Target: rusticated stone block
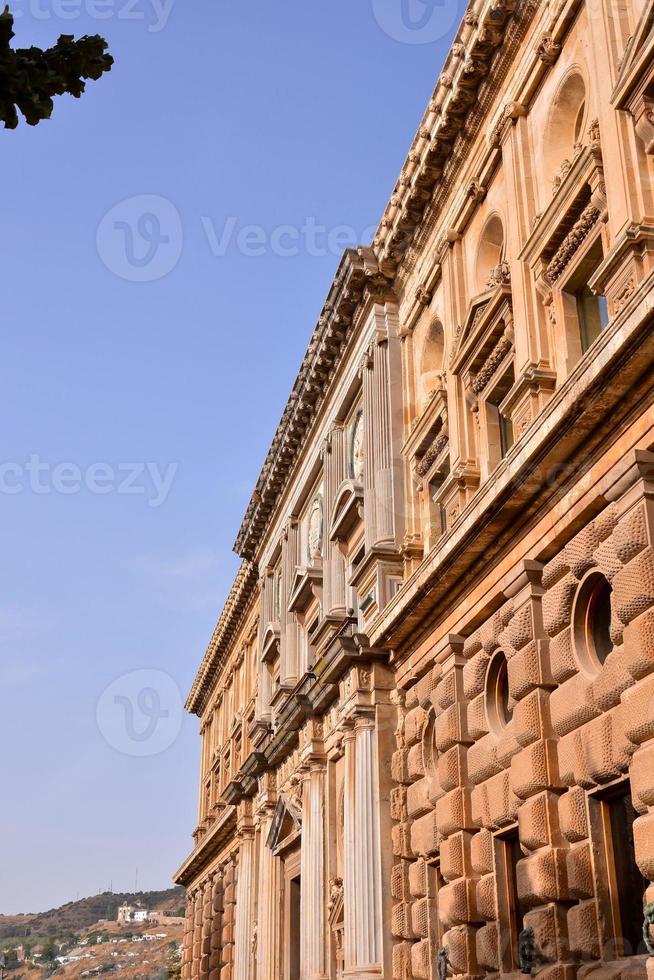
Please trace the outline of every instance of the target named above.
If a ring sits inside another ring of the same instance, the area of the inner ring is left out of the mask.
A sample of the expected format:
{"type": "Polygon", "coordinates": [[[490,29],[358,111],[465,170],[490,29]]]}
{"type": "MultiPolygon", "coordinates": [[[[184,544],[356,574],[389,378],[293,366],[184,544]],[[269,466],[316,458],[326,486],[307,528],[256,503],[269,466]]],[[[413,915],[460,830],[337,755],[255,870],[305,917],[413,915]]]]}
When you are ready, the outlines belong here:
{"type": "Polygon", "coordinates": [[[470,845],[471,835],[466,833],[457,833],[442,842],[440,851],[441,859],[440,869],[442,874],[447,881],[452,881],[461,877],[470,871],[470,845]]]}
{"type": "Polygon", "coordinates": [[[568,924],[568,932],[570,949],[573,954],[583,960],[597,960],[600,956],[600,941],[596,902],[591,900],[581,902],[570,909],[567,916],[568,924]]]}
{"type": "Polygon", "coordinates": [[[482,919],[488,922],[496,920],[498,916],[496,897],[496,887],[495,874],[490,873],[484,876],[478,880],[476,894],[476,906],[479,914],[482,919]]]}
{"type": "Polygon", "coordinates": [[[497,737],[489,734],[478,741],[467,750],[466,763],[469,779],[474,784],[479,784],[502,770],[497,760],[497,737]]]}
{"type": "Polygon", "coordinates": [[[414,902],[412,909],[412,927],[414,935],[423,939],[430,938],[433,932],[433,928],[437,911],[435,899],[423,898],[414,902]]]}
{"type": "Polygon", "coordinates": [[[526,748],[512,759],[511,766],[511,787],[516,796],[522,799],[526,799],[531,796],[546,789],[557,788],[561,785],[558,770],[557,741],[547,739],[526,748]]]}
{"type": "Polygon", "coordinates": [[[575,845],[568,851],[566,860],[567,870],[568,890],[572,898],[585,899],[594,896],[594,882],[592,856],[590,843],[586,841],[575,845]]]}
{"type": "Polygon", "coordinates": [[[636,861],[644,877],[650,880],[654,880],[654,811],[637,818],[633,824],[636,861]]]}
{"type": "Polygon", "coordinates": [[[559,740],[558,747],[559,771],[562,784],[568,786],[580,785],[588,789],[594,785],[587,771],[583,750],[582,732],[578,729],[563,737],[559,740]]]}
{"type": "Polygon", "coordinates": [[[542,602],[543,623],[545,631],[550,637],[554,637],[563,629],[570,624],[573,601],[578,585],[578,580],[569,572],[565,577],[544,595],[542,602]]]}
{"type": "Polygon", "coordinates": [[[407,746],[411,746],[420,742],[427,722],[427,714],[422,707],[416,707],[407,713],[405,717],[404,728],[404,736],[407,746]]]}
{"type": "Polygon", "coordinates": [[[460,745],[456,745],[438,756],[438,771],[439,783],[443,792],[448,792],[453,789],[458,788],[465,781],[466,765],[466,748],[460,745]]]}
{"type": "Polygon", "coordinates": [[[425,856],[437,853],[440,842],[440,836],[438,831],[437,816],[436,811],[432,812],[422,817],[417,819],[412,823],[410,837],[412,854],[416,856],[421,855],[425,856]]]}
{"type": "Polygon", "coordinates": [[[422,744],[412,746],[408,751],[407,758],[407,769],[410,782],[414,782],[424,777],[425,773],[422,744]]]}
{"type": "Polygon", "coordinates": [[[620,701],[621,694],[634,684],[633,676],[625,667],[621,648],[615,650],[610,654],[598,676],[593,680],[589,691],[592,703],[598,712],[605,712],[616,706],[620,701]]]}
{"type": "Polygon", "coordinates": [[[509,769],[514,756],[520,752],[521,748],[520,744],[515,737],[510,729],[514,726],[512,725],[502,733],[497,739],[497,748],[496,752],[499,765],[504,769],[509,769]]]}
{"type": "Polygon", "coordinates": [[[485,925],[476,932],[476,955],[479,966],[488,972],[492,972],[499,971],[500,967],[499,948],[499,930],[496,922],[485,925]]]}
{"type": "Polygon", "coordinates": [[[407,711],[412,710],[419,705],[418,696],[418,691],[417,687],[414,683],[406,692],[405,705],[407,711]]]}
{"type": "Polygon", "coordinates": [[[613,582],[615,609],[620,620],[627,625],[654,604],[654,549],[648,548],[633,559],[614,577],[613,582]]]}
{"type": "Polygon", "coordinates": [[[407,790],[405,786],[396,786],[390,790],[390,804],[391,818],[395,821],[401,821],[406,819],[407,813],[407,790]]]}
{"type": "Polygon", "coordinates": [[[490,617],[480,628],[480,636],[483,648],[487,654],[492,654],[498,646],[500,635],[509,622],[513,613],[512,603],[508,603],[503,607],[490,617]]]}
{"type": "Polygon", "coordinates": [[[534,932],[535,946],[540,961],[551,962],[563,961],[569,958],[567,927],[567,916],[564,908],[559,905],[553,903],[544,907],[528,912],[524,918],[524,928],[532,928],[534,932]]]}
{"type": "Polygon", "coordinates": [[[636,751],[632,758],[630,769],[630,774],[632,793],[632,798],[635,808],[641,813],[645,813],[648,807],[654,807],[654,742],[647,743],[636,751]]]}
{"type": "Polygon", "coordinates": [[[224,892],[224,903],[227,905],[233,905],[236,900],[236,884],[233,876],[231,881],[226,881],[224,892]]]}
{"type": "Polygon", "coordinates": [[[435,687],[433,672],[430,671],[418,681],[414,687],[415,694],[419,705],[426,710],[432,705],[431,697],[435,687]]]}
{"type": "Polygon", "coordinates": [[[601,540],[593,521],[580,531],[564,548],[565,559],[573,575],[580,580],[595,564],[593,553],[600,544],[601,540]]]}
{"type": "Polygon", "coordinates": [[[434,707],[443,711],[455,704],[457,699],[456,680],[456,675],[455,671],[451,670],[440,680],[432,696],[434,707]]]}
{"type": "Polygon", "coordinates": [[[411,961],[411,951],[412,943],[405,942],[397,944],[393,947],[392,958],[393,980],[412,980],[411,961]]]}
{"type": "Polygon", "coordinates": [[[224,922],[222,929],[222,942],[223,946],[230,944],[234,942],[234,923],[230,921],[224,922]]]}
{"type": "Polygon", "coordinates": [[[435,898],[434,875],[428,864],[423,858],[420,858],[409,867],[409,890],[412,897],[417,898],[430,897],[435,898]]]}
{"type": "Polygon", "coordinates": [[[549,696],[547,692],[541,689],[537,689],[526,695],[514,708],[512,730],[516,739],[522,747],[526,747],[542,739],[549,737],[553,734],[550,720],[549,705],[549,696]]]}
{"type": "Polygon", "coordinates": [[[623,564],[618,556],[613,538],[611,537],[605,541],[598,547],[594,553],[594,557],[597,565],[610,583],[617,573],[623,568],[623,564]]]}
{"type": "Polygon", "coordinates": [[[648,610],[631,623],[624,631],[623,664],[634,678],[638,680],[654,672],[654,610],[648,610]]]}
{"type": "Polygon", "coordinates": [[[452,791],[439,800],[436,807],[436,815],[439,832],[444,838],[461,830],[474,829],[471,816],[469,790],[463,788],[452,791]]]}
{"type": "Polygon", "coordinates": [[[396,902],[409,900],[409,869],[413,866],[407,861],[401,861],[392,867],[391,872],[391,896],[396,902]]]}
{"type": "Polygon", "coordinates": [[[467,710],[465,704],[457,703],[443,711],[436,721],[434,736],[435,743],[439,752],[444,752],[458,744],[468,744],[472,741],[469,737],[467,731],[467,710]]]}
{"type": "Polygon", "coordinates": [[[448,951],[448,956],[453,974],[471,974],[475,975],[479,973],[476,957],[476,930],[470,926],[460,926],[448,930],[442,937],[442,944],[448,951]]]}
{"type": "Polygon", "coordinates": [[[534,635],[533,622],[533,611],[532,602],[530,601],[523,605],[520,609],[515,612],[506,630],[510,644],[517,652],[525,646],[532,640],[534,635]]]}
{"type": "Polygon", "coordinates": [[[408,768],[408,749],[402,748],[393,753],[391,759],[391,776],[394,783],[399,784],[407,784],[411,781],[408,768]]]}
{"type": "Polygon", "coordinates": [[[558,820],[558,797],[549,791],[545,791],[527,800],[520,806],[518,813],[520,840],[522,845],[529,850],[534,850],[551,845],[558,845],[563,843],[559,829],[558,820]]]}
{"type": "Polygon", "coordinates": [[[550,640],[549,651],[550,668],[553,680],[560,684],[576,674],[578,670],[578,666],[574,656],[572,645],[572,627],[567,627],[550,640]]]}
{"type": "Polygon", "coordinates": [[[510,782],[510,771],[504,771],[479,786],[474,788],[471,795],[472,818],[475,826],[496,829],[513,822],[517,819],[517,812],[519,801],[511,789],[510,782]]]}
{"type": "Polygon", "coordinates": [[[476,909],[476,880],[468,878],[463,878],[445,885],[439,890],[438,903],[440,921],[448,928],[455,925],[462,925],[470,922],[479,921],[479,916],[476,909]]]}
{"type": "Polygon", "coordinates": [[[572,843],[582,841],[588,837],[588,826],[586,802],[586,793],[582,787],[574,787],[559,798],[558,803],[560,828],[566,840],[572,843]]]}
{"type": "Polygon", "coordinates": [[[518,861],[516,870],[519,900],[521,904],[528,908],[556,901],[564,901],[568,900],[566,857],[567,849],[550,847],[537,851],[518,861]]]}
{"type": "Polygon", "coordinates": [[[611,503],[595,518],[593,522],[601,541],[608,538],[617,525],[620,517],[620,509],[616,503],[611,503]]]}
{"type": "Polygon", "coordinates": [[[484,691],[486,674],[490,661],[490,657],[483,650],[479,650],[465,665],[462,672],[464,693],[465,698],[469,701],[484,691]]]}
{"type": "Polygon", "coordinates": [[[648,532],[644,505],[640,504],[621,519],[614,531],[612,537],[617,554],[621,562],[625,565],[648,546],[648,532]]]}
{"type": "Polygon", "coordinates": [[[410,818],[414,818],[428,812],[432,808],[429,795],[430,783],[427,777],[421,779],[409,787],[407,791],[407,812],[410,818]]]}
{"type": "Polygon", "coordinates": [[[654,676],[651,675],[623,693],[621,707],[615,710],[620,712],[625,736],[635,745],[639,745],[654,737],[654,676]]]}
{"type": "Polygon", "coordinates": [[[547,653],[547,644],[540,640],[534,640],[511,658],[508,663],[508,671],[510,695],[514,701],[519,701],[535,688],[542,687],[554,687],[554,682],[549,672],[549,659],[547,653]]]}
{"type": "Polygon", "coordinates": [[[551,693],[549,700],[549,709],[553,730],[558,736],[565,736],[598,716],[599,711],[591,702],[590,690],[591,682],[584,674],[579,673],[567,680],[556,690],[551,693]]]}
{"type": "Polygon", "coordinates": [[[391,830],[393,855],[409,860],[416,856],[412,847],[413,833],[417,820],[410,828],[408,823],[405,822],[397,824],[391,830]]]}
{"type": "Polygon", "coordinates": [[[413,944],[411,951],[411,964],[413,975],[416,980],[429,980],[430,974],[430,964],[431,960],[430,951],[430,944],[428,940],[421,940],[420,942],[413,944]]]}
{"type": "Polygon", "coordinates": [[[491,873],[494,869],[494,839],[492,833],[487,830],[482,830],[471,837],[470,846],[470,853],[471,865],[474,873],[481,876],[491,873]]]}
{"type": "Polygon", "coordinates": [[[412,927],[411,920],[411,904],[407,902],[400,902],[392,907],[391,918],[391,932],[394,937],[398,938],[411,939],[415,938],[412,927]]]}
{"type": "Polygon", "coordinates": [[[588,723],[583,732],[582,743],[586,770],[593,781],[599,784],[612,780],[627,771],[633,749],[631,742],[626,738],[624,728],[624,712],[620,710],[622,706],[588,723]]]}
{"type": "Polygon", "coordinates": [[[477,630],[467,638],[464,642],[463,652],[465,657],[469,659],[482,649],[482,644],[479,630],[477,630]]]}
{"type": "Polygon", "coordinates": [[[549,562],[543,568],[541,581],[544,588],[549,590],[567,574],[570,570],[566,560],[564,550],[563,550],[549,562]]]}
{"type": "Polygon", "coordinates": [[[481,693],[468,703],[467,710],[467,728],[469,736],[473,739],[479,739],[489,731],[485,703],[485,695],[481,693]]]}

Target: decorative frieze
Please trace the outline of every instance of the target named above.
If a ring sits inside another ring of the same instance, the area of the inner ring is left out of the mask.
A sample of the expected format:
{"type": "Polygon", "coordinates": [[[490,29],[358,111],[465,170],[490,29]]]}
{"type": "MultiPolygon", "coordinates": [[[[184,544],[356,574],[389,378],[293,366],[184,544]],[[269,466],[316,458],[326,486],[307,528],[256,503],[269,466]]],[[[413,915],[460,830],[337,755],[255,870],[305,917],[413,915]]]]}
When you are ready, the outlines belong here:
{"type": "Polygon", "coordinates": [[[601,210],[592,201],[585,209],[549,263],[545,273],[545,279],[551,286],[558,280],[579,248],[588,236],[601,217],[601,210]]]}

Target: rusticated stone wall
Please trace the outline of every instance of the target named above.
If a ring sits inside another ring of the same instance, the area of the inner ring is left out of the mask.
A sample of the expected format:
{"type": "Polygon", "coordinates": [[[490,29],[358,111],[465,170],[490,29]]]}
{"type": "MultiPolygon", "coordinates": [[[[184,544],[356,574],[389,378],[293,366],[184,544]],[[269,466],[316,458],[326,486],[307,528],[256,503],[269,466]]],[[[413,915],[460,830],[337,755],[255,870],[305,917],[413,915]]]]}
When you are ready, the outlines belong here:
{"type": "MultiPolygon", "coordinates": [[[[435,640],[433,666],[406,690],[401,708],[392,771],[393,851],[396,858],[392,876],[394,954],[392,975],[399,980],[445,975],[476,976],[519,970],[521,939],[524,971],[559,979],[603,968],[602,976],[646,976],[646,948],[617,950],[611,935],[606,855],[608,828],[598,825],[597,808],[610,791],[629,793],[637,815],[633,828],[635,859],[645,880],[654,878],[654,527],[647,485],[639,481],[617,502],[607,505],[546,562],[526,561],[516,570],[512,587],[497,596],[495,612],[470,631],[463,621],[458,634],[435,640]],[[605,658],[589,654],[584,627],[584,596],[601,573],[610,585],[612,649],[605,658]],[[507,660],[508,715],[499,718],[494,684],[502,653],[507,660]],[[512,859],[509,841],[516,836],[512,859]]],[[[654,900],[654,887],[647,888],[645,903],[654,900]]]]}

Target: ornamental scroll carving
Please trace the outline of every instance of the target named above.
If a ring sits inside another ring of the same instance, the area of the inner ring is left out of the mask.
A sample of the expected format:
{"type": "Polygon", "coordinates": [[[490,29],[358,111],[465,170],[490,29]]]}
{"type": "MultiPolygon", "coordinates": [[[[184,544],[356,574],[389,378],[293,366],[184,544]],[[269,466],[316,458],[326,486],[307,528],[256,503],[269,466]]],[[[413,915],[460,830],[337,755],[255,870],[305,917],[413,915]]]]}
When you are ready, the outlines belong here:
{"type": "Polygon", "coordinates": [[[560,277],[576,252],[595,226],[601,215],[601,211],[596,205],[591,203],[585,209],[580,217],[564,240],[547,267],[545,278],[549,284],[554,284],[560,277]]]}
{"type": "Polygon", "coordinates": [[[489,289],[511,284],[511,272],[509,263],[505,261],[502,261],[492,270],[485,286],[489,289]]]}

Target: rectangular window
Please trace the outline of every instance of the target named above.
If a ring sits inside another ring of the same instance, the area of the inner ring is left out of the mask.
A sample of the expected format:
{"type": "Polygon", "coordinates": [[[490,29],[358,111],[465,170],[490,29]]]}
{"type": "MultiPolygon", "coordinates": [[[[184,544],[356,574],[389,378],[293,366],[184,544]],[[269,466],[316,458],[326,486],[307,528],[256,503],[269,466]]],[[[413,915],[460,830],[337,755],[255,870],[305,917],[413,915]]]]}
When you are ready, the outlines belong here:
{"type": "Polygon", "coordinates": [[[608,325],[609,321],[608,307],[606,297],[594,294],[587,285],[576,293],[577,308],[580,325],[582,341],[582,348],[585,353],[608,325]]]}
{"type": "Polygon", "coordinates": [[[507,941],[501,944],[501,958],[500,967],[503,974],[517,971],[520,967],[518,950],[520,933],[523,929],[523,920],[518,901],[517,872],[517,864],[524,856],[520,847],[518,827],[516,826],[495,837],[495,866],[497,881],[498,909],[501,935],[506,936],[507,941]]]}
{"type": "Polygon", "coordinates": [[[633,830],[633,825],[637,816],[630,793],[630,785],[627,780],[611,788],[602,795],[590,799],[593,835],[599,846],[600,854],[598,881],[601,904],[604,910],[603,920],[605,928],[603,958],[610,960],[646,952],[643,937],[643,909],[645,892],[648,885],[636,863],[633,830]]]}
{"type": "Polygon", "coordinates": [[[501,408],[502,403],[515,382],[515,375],[513,365],[511,365],[492,390],[487,399],[489,423],[497,425],[499,442],[500,458],[504,459],[514,444],[514,432],[512,419],[501,408]]]}

